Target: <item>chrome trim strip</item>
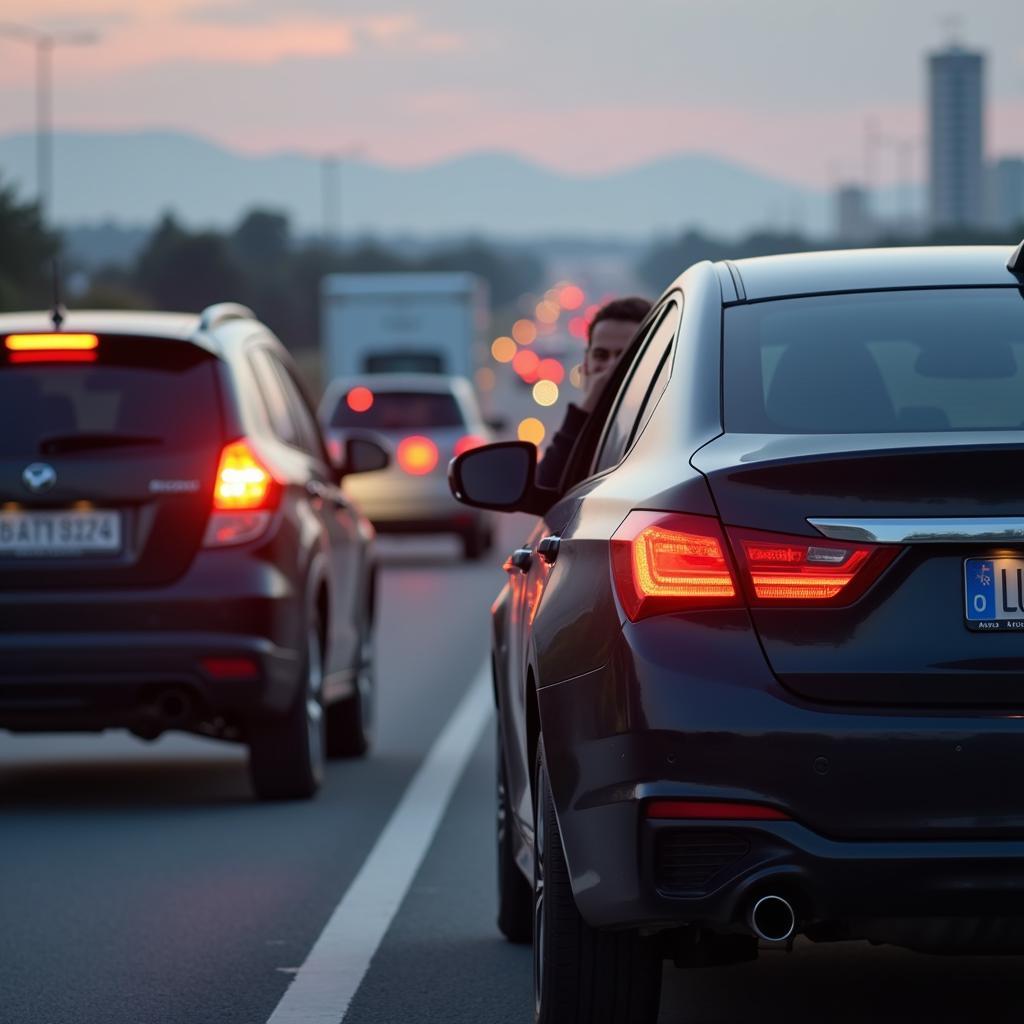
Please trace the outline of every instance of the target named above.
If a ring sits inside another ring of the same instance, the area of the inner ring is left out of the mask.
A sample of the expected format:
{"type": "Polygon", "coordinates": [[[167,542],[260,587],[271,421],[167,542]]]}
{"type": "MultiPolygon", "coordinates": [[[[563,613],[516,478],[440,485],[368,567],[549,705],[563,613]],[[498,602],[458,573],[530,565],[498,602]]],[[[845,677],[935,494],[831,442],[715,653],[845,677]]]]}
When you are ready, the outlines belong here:
{"type": "Polygon", "coordinates": [[[1024,516],[996,518],[853,518],[847,519],[825,518],[808,518],[807,522],[825,536],[832,539],[858,542],[895,543],[1020,542],[1024,541],[1024,516]]]}

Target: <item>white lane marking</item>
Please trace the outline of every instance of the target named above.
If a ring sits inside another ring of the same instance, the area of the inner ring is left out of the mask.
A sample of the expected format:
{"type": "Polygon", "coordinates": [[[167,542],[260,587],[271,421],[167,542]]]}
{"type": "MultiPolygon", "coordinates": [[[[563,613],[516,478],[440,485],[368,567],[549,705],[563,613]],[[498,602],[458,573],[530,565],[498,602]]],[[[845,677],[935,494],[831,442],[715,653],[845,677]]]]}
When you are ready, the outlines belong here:
{"type": "Polygon", "coordinates": [[[267,1024],[340,1024],[373,958],[403,900],[438,829],[453,792],[491,716],[493,706],[489,663],[485,663],[430,749],[359,872],[341,900],[267,1024]]]}

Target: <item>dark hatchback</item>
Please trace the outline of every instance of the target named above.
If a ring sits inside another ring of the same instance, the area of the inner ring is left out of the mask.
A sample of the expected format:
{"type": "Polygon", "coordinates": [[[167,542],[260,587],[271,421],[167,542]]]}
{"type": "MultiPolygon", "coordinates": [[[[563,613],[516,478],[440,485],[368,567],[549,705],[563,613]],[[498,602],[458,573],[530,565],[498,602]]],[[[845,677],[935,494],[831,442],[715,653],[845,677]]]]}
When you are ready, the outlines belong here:
{"type": "Polygon", "coordinates": [[[452,489],[468,503],[543,516],[528,542],[506,563],[511,580],[495,604],[493,650],[499,721],[499,924],[510,939],[535,941],[536,1019],[546,1022],[655,1020],[662,959],[686,966],[734,963],[757,955],[759,941],[868,939],[927,951],[1024,952],[1024,807],[1015,783],[1024,768],[1024,330],[1024,259],[1010,271],[1005,248],[940,248],[807,254],[693,266],[667,291],[641,329],[555,492],[536,488],[531,446],[513,443],[468,452],[452,463],[452,489]]]}
{"type": "Polygon", "coordinates": [[[371,527],[339,492],[340,474],[381,467],[388,456],[372,442],[352,441],[340,466],[332,465],[292,362],[280,342],[244,308],[223,303],[197,315],[72,312],[57,331],[45,313],[0,316],[0,729],[20,731],[127,729],[151,739],[172,728],[248,743],[253,788],[263,798],[309,797],[318,788],[326,754],[360,755],[368,744],[372,687],[373,563],[371,527]]]}

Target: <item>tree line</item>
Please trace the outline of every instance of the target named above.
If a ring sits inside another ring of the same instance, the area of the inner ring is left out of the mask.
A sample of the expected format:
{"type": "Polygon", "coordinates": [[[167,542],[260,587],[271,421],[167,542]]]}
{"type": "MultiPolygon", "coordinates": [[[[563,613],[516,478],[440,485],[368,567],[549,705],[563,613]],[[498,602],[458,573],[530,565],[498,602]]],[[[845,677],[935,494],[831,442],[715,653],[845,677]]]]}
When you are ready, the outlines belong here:
{"type": "MultiPolygon", "coordinates": [[[[492,304],[499,308],[512,304],[519,296],[544,284],[544,261],[525,247],[498,246],[476,238],[404,248],[368,239],[344,248],[294,236],[288,217],[277,211],[254,209],[248,212],[228,231],[187,229],[173,214],[164,214],[131,266],[109,266],[89,274],[84,288],[66,297],[69,305],[82,308],[151,309],[198,311],[216,301],[233,300],[249,305],[291,348],[315,348],[319,335],[319,286],[324,275],[336,272],[472,271],[488,282],[492,304]]],[[[52,300],[51,264],[61,251],[60,236],[44,228],[35,204],[19,201],[12,188],[0,186],[0,310],[48,307],[52,300]]],[[[67,283],[80,278],[73,265],[60,268],[67,283]]]]}

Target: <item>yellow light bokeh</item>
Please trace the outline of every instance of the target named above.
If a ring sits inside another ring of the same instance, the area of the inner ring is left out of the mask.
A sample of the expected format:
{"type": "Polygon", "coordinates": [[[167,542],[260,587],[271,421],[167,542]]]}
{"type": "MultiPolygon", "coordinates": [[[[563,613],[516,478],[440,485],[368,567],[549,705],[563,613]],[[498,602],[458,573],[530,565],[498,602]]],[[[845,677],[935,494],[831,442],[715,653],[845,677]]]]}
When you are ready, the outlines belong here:
{"type": "Polygon", "coordinates": [[[536,319],[543,324],[552,324],[556,323],[560,315],[560,307],[557,303],[545,300],[538,304],[535,311],[536,319]]]}
{"type": "Polygon", "coordinates": [[[482,392],[489,392],[493,390],[496,384],[496,375],[493,369],[489,367],[482,367],[476,371],[475,378],[475,382],[478,390],[482,392]]]}
{"type": "Polygon", "coordinates": [[[532,393],[533,399],[537,404],[543,407],[548,407],[553,405],[558,401],[559,395],[559,389],[557,384],[550,380],[540,380],[533,387],[532,393]]]}
{"type": "Polygon", "coordinates": [[[582,364],[577,364],[570,369],[569,376],[569,380],[572,386],[577,389],[582,389],[583,383],[583,377],[582,364]]]}
{"type": "Polygon", "coordinates": [[[545,436],[546,432],[544,425],[539,419],[532,417],[527,417],[518,424],[517,435],[519,440],[530,442],[539,446],[542,442],[545,436]]]}
{"type": "Polygon", "coordinates": [[[512,336],[519,345],[529,345],[533,343],[537,336],[537,329],[535,325],[532,321],[525,319],[520,319],[513,325],[512,332],[512,336]]]}
{"type": "Polygon", "coordinates": [[[494,360],[500,363],[510,363],[515,356],[517,349],[516,343],[512,338],[505,336],[497,337],[492,343],[491,348],[491,353],[494,360]]]}

